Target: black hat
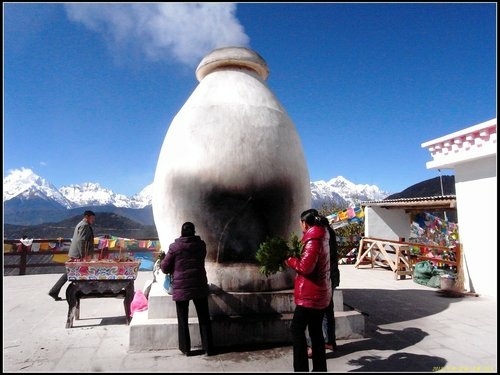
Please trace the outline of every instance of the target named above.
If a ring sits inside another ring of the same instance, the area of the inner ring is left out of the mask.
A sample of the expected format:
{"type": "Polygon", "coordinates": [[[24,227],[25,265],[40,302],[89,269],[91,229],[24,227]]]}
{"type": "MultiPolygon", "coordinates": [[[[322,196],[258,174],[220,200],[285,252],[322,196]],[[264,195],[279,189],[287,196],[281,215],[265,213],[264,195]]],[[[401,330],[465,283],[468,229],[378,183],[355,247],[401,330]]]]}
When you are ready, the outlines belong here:
{"type": "Polygon", "coordinates": [[[90,210],[86,210],[84,213],[84,216],[95,216],[95,213],[94,212],[90,210]]]}

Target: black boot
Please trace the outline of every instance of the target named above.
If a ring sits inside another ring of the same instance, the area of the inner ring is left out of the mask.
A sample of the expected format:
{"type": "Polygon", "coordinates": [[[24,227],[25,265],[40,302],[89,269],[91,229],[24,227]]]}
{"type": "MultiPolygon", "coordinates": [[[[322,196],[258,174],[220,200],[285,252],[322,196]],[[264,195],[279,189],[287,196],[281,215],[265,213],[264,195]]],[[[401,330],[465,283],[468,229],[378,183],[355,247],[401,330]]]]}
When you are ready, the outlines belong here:
{"type": "Polygon", "coordinates": [[[56,301],[60,301],[63,299],[57,295],[57,294],[49,292],[48,294],[56,301]]]}

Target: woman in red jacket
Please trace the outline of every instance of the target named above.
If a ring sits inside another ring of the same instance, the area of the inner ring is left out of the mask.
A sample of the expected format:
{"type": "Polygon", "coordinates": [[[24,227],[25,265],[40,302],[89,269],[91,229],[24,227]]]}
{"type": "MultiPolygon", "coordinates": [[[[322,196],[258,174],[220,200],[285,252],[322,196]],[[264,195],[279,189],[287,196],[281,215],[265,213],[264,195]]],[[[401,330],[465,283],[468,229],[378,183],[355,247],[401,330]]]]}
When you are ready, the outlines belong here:
{"type": "Polygon", "coordinates": [[[313,372],[326,372],[327,370],[324,338],[322,328],[323,317],[332,297],[332,292],[330,280],[329,237],[327,230],[321,223],[316,209],[305,210],[301,215],[301,225],[303,232],[302,242],[304,247],[300,259],[291,257],[285,261],[286,265],[297,271],[294,286],[294,301],[296,306],[291,326],[293,345],[293,364],[295,372],[309,372],[309,365],[307,351],[306,328],[308,329],[314,354],[313,359],[313,372]]]}

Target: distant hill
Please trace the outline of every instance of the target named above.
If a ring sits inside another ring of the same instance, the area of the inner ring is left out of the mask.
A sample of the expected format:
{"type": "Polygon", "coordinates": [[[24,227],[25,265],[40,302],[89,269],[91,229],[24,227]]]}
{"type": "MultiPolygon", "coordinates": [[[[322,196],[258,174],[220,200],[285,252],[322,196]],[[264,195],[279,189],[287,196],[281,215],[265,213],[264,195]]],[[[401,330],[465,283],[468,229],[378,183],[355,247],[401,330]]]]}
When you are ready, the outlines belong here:
{"type": "Polygon", "coordinates": [[[417,183],[398,193],[390,195],[385,198],[387,200],[391,199],[410,198],[429,197],[445,195],[455,195],[455,177],[452,175],[444,175],[446,176],[437,177],[417,183]],[[441,188],[441,180],[442,182],[442,191],[441,188]]]}
{"type": "MultiPolygon", "coordinates": [[[[431,197],[446,195],[456,195],[455,186],[455,177],[452,175],[447,175],[445,176],[437,177],[417,183],[407,188],[399,193],[393,194],[385,198],[386,200],[395,199],[431,197]]],[[[427,212],[437,217],[445,218],[449,221],[456,223],[458,222],[458,220],[456,208],[452,209],[432,211],[434,212],[427,212]]]]}
{"type": "Polygon", "coordinates": [[[117,214],[138,222],[144,225],[154,225],[152,206],[150,205],[140,208],[117,207],[112,205],[88,206],[67,209],[59,205],[53,201],[36,198],[27,200],[20,197],[16,197],[4,202],[4,221],[12,224],[35,225],[50,222],[58,222],[62,219],[68,219],[82,214],[85,210],[89,209],[95,212],[105,212],[117,214]]]}
{"type": "MultiPolygon", "coordinates": [[[[95,236],[109,234],[114,236],[133,239],[152,238],[158,238],[156,227],[153,225],[144,225],[120,215],[108,212],[96,212],[96,220],[93,227],[95,236]]],[[[42,238],[52,239],[60,237],[67,238],[72,238],[75,227],[82,218],[82,213],[58,222],[52,222],[28,226],[22,225],[4,224],[4,238],[13,239],[21,238],[25,234],[31,238],[44,239],[42,238]]]]}

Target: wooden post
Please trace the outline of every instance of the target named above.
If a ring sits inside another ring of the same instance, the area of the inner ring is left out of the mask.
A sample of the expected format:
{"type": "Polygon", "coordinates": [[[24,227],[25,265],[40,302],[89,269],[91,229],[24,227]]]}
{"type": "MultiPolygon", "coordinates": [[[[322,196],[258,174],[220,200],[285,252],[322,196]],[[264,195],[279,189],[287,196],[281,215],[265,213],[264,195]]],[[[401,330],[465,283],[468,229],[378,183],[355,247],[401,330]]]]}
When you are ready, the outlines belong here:
{"type": "Polygon", "coordinates": [[[465,289],[465,276],[464,271],[462,267],[462,244],[460,243],[455,246],[455,252],[456,270],[456,274],[457,276],[455,282],[455,289],[460,292],[463,292],[465,289]]]}
{"type": "Polygon", "coordinates": [[[21,248],[20,265],[19,275],[24,275],[26,274],[26,270],[27,258],[28,247],[23,244],[21,244],[21,248]]]}

